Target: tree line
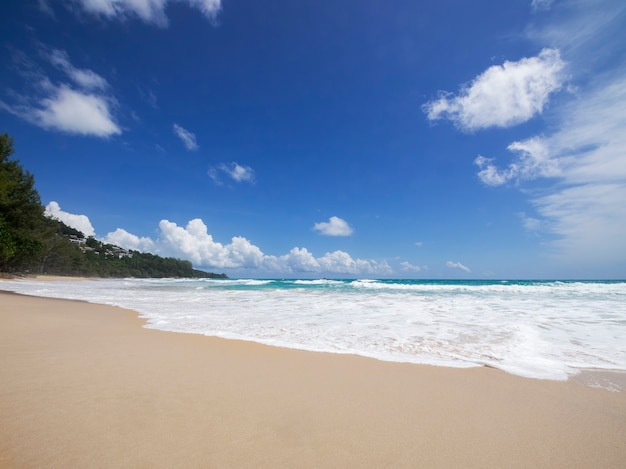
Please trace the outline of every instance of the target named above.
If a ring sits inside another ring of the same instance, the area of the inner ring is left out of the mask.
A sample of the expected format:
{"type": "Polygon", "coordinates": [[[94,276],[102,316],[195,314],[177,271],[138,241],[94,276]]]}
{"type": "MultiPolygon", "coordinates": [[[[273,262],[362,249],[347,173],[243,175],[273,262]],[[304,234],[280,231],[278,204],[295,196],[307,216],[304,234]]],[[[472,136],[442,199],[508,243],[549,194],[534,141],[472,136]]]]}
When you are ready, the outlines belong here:
{"type": "Polygon", "coordinates": [[[13,139],[7,134],[0,134],[0,272],[8,274],[42,274],[124,278],[129,277],[156,278],[163,277],[208,278],[226,278],[226,274],[217,274],[194,269],[190,261],[162,257],[148,253],[122,249],[117,246],[101,242],[92,237],[85,238],[84,234],[60,221],[44,216],[44,209],[35,186],[34,176],[20,165],[18,160],[9,158],[14,154],[13,139]]]}

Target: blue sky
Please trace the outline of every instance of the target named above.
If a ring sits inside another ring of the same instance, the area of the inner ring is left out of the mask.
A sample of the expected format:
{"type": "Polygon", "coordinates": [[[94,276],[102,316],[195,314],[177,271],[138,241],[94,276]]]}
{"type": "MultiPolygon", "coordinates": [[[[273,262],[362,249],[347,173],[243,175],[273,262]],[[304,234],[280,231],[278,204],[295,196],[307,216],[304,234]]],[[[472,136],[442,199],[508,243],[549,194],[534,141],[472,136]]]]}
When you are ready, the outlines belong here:
{"type": "Polygon", "coordinates": [[[100,239],[125,247],[191,260],[195,267],[239,277],[576,278],[626,278],[626,4],[615,0],[580,0],[441,1],[437,2],[344,0],[338,2],[222,0],[14,0],[3,6],[0,33],[0,130],[14,136],[17,159],[33,174],[47,213],[100,239]]]}

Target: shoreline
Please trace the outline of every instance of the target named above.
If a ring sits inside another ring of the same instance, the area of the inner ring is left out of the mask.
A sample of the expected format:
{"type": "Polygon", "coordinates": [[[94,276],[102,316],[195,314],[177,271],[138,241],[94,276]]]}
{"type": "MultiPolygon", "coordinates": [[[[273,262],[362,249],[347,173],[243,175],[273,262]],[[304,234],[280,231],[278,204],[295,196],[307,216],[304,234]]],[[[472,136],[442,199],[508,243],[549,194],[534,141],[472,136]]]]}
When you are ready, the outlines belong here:
{"type": "MultiPolygon", "coordinates": [[[[563,381],[580,383],[590,387],[604,389],[609,391],[626,393],[626,370],[605,368],[574,368],[578,373],[567,375],[567,380],[561,380],[550,378],[537,378],[512,374],[527,379],[535,379],[553,381],[563,381]]],[[[231,338],[215,336],[207,336],[203,334],[191,332],[183,332],[187,334],[199,335],[205,337],[214,337],[229,340],[235,340],[254,343],[289,350],[294,350],[312,353],[328,353],[332,355],[341,355],[356,356],[381,361],[385,363],[402,363],[440,367],[454,369],[475,368],[488,367],[505,373],[513,374],[490,364],[475,364],[471,366],[457,366],[442,364],[432,364],[387,360],[375,357],[353,353],[337,353],[325,351],[309,350],[305,348],[297,348],[265,343],[260,341],[237,338],[231,338]]],[[[38,281],[61,282],[68,281],[79,282],[101,279],[96,277],[64,276],[41,274],[28,274],[15,277],[0,277],[0,285],[4,280],[15,281],[38,281]]],[[[176,333],[184,333],[149,326],[149,321],[142,318],[144,327],[165,332],[176,333]]],[[[0,293],[13,293],[27,296],[31,295],[0,289],[0,293]]],[[[89,304],[102,304],[100,303],[93,303],[88,300],[66,299],[66,301],[82,301],[89,304]]],[[[140,317],[140,313],[131,310],[136,315],[140,317]]],[[[58,298],[42,296],[45,298],[56,299],[58,298]]]]}
{"type": "Polygon", "coordinates": [[[379,361],[357,356],[308,352],[192,334],[175,334],[141,327],[146,323],[134,311],[84,302],[3,293],[0,308],[0,467],[39,467],[509,467],[620,467],[626,458],[626,394],[591,388],[575,381],[561,382],[522,378],[489,368],[447,368],[379,361]]]}

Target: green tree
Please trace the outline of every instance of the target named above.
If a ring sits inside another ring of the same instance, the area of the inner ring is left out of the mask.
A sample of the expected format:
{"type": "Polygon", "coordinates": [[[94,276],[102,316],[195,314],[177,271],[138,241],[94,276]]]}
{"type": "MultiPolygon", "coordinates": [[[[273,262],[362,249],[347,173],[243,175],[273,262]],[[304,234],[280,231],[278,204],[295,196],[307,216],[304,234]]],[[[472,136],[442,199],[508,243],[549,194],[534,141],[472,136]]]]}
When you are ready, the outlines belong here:
{"type": "Polygon", "coordinates": [[[0,270],[7,271],[13,271],[27,268],[33,263],[37,261],[42,249],[41,230],[44,208],[41,203],[39,195],[34,186],[34,177],[27,171],[23,170],[18,161],[9,159],[14,152],[13,145],[13,139],[5,133],[0,135],[0,270]]]}

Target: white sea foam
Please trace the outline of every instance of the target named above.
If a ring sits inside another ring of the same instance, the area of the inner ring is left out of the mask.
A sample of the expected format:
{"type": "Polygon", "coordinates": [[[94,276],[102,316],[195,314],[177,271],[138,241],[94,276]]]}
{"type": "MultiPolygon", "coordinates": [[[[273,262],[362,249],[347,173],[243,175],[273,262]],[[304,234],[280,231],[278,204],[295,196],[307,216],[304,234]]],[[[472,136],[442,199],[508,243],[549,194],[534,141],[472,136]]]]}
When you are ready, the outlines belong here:
{"type": "Polygon", "coordinates": [[[425,282],[358,280],[224,280],[220,279],[184,280],[146,280],[126,279],[71,282],[9,281],[0,283],[0,288],[34,295],[78,299],[135,309],[148,320],[148,327],[166,330],[249,340],[278,346],[316,351],[358,354],[384,360],[462,367],[488,365],[522,376],[561,380],[583,368],[626,370],[626,282],[425,282]]]}

